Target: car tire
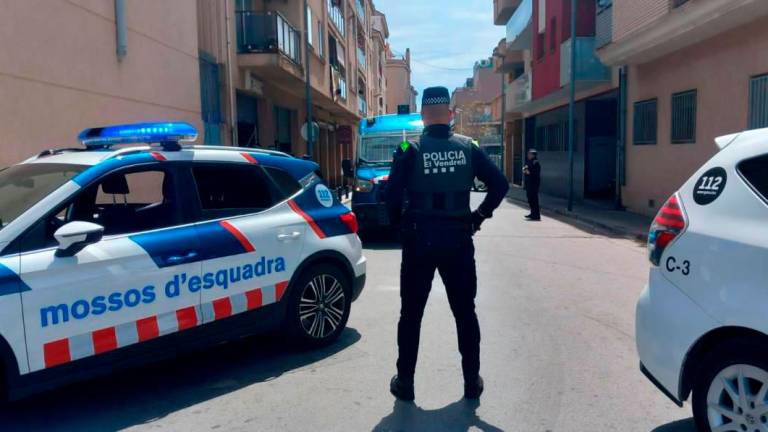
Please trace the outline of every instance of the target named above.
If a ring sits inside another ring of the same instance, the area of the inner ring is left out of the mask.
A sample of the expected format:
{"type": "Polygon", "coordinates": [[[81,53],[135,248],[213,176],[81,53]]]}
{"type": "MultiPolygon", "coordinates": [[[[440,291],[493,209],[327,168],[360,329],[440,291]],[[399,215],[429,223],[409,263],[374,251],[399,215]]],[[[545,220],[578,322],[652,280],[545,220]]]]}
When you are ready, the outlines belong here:
{"type": "Polygon", "coordinates": [[[739,339],[718,345],[715,352],[704,359],[693,386],[692,404],[695,421],[699,431],[711,432],[713,428],[733,423],[733,428],[724,429],[752,432],[768,430],[768,405],[765,401],[768,394],[768,351],[754,341],[739,339]],[[763,403],[752,399],[760,393],[762,388],[763,403]],[[725,412],[730,412],[733,417],[725,416],[725,412]],[[745,394],[745,399],[741,399],[741,394],[745,394]],[[740,387],[739,380],[743,383],[740,387]]]}
{"type": "Polygon", "coordinates": [[[304,271],[296,281],[290,293],[286,321],[287,332],[294,344],[301,348],[315,348],[328,345],[336,341],[346,326],[350,312],[352,296],[352,287],[349,279],[338,267],[328,264],[317,264],[304,271]]]}

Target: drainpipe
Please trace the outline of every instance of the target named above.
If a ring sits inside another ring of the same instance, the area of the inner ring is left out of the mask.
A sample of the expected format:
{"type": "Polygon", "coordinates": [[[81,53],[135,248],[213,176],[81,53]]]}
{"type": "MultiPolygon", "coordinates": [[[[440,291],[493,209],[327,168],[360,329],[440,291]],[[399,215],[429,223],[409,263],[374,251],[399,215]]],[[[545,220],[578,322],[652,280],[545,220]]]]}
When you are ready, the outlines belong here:
{"type": "Polygon", "coordinates": [[[627,66],[621,66],[619,69],[619,88],[618,111],[618,134],[616,154],[616,190],[615,209],[623,209],[622,194],[622,188],[625,184],[625,160],[627,117],[627,91],[628,87],[627,74],[627,66]]]}
{"type": "Polygon", "coordinates": [[[305,52],[305,84],[306,116],[307,140],[307,153],[312,160],[314,153],[314,133],[312,109],[311,81],[310,66],[311,59],[310,55],[309,34],[311,30],[311,24],[307,13],[308,7],[308,0],[304,0],[304,31],[303,44],[305,52]]]}
{"type": "Polygon", "coordinates": [[[224,4],[225,16],[226,48],[227,67],[228,87],[228,92],[230,107],[230,128],[232,141],[231,146],[238,146],[238,136],[236,124],[236,89],[234,84],[231,52],[233,48],[231,37],[231,18],[229,12],[229,2],[221,2],[224,4]]]}
{"type": "Polygon", "coordinates": [[[569,188],[567,209],[569,212],[573,211],[574,191],[574,156],[575,136],[575,112],[576,62],[576,24],[577,4],[577,0],[571,0],[571,16],[570,18],[571,32],[570,72],[570,86],[569,109],[569,126],[569,155],[568,159],[569,163],[569,188]]]}
{"type": "Polygon", "coordinates": [[[115,0],[114,3],[116,30],[116,53],[118,61],[122,61],[127,54],[127,27],[125,13],[125,0],[115,0]]]}

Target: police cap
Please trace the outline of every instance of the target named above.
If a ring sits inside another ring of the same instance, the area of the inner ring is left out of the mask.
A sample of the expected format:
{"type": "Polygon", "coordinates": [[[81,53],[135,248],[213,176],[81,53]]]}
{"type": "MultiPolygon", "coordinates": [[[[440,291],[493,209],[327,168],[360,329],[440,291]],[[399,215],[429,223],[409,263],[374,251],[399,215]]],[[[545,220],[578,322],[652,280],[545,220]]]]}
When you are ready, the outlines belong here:
{"type": "Polygon", "coordinates": [[[444,87],[431,87],[424,90],[422,98],[422,106],[439,105],[446,105],[450,104],[450,97],[448,89],[444,87]]]}

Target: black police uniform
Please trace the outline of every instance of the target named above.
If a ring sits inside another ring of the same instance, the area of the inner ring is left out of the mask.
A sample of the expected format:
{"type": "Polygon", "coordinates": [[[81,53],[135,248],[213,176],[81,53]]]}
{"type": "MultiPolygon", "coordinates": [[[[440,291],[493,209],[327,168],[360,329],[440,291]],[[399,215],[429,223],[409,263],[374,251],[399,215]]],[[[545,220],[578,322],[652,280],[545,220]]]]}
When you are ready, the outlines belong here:
{"type": "Polygon", "coordinates": [[[533,220],[540,220],[539,192],[541,180],[540,181],[541,170],[541,166],[537,158],[532,159],[534,160],[528,160],[525,165],[525,187],[527,198],[531,211],[527,218],[533,220]]]}
{"type": "Polygon", "coordinates": [[[453,134],[448,125],[434,125],[426,128],[418,144],[406,142],[397,150],[387,186],[387,203],[393,223],[401,223],[403,243],[401,271],[401,314],[398,330],[399,358],[397,364],[397,379],[409,386],[411,395],[419,342],[420,327],[435,271],[439,272],[446,288],[449,304],[455,317],[465,383],[477,382],[479,378],[479,354],[480,332],[474,304],[477,285],[472,235],[484,218],[490,218],[509,190],[506,178],[482,151],[469,138],[453,134]],[[470,210],[470,192],[475,176],[488,185],[488,193],[476,212],[470,210]]]}

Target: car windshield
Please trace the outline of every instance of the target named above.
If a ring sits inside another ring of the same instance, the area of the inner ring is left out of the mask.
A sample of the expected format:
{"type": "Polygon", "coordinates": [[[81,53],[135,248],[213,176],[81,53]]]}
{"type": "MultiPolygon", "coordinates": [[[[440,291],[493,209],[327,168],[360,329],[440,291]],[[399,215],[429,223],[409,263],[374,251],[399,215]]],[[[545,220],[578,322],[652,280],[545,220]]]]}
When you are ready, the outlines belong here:
{"type": "MultiPolygon", "coordinates": [[[[389,165],[392,161],[393,155],[397,148],[403,141],[403,136],[400,134],[396,135],[377,135],[363,136],[360,151],[360,162],[364,164],[375,165],[389,165]]],[[[411,142],[418,143],[421,134],[408,134],[405,138],[411,142]]]]}
{"type": "Polygon", "coordinates": [[[88,166],[80,165],[44,163],[30,164],[16,165],[0,171],[0,227],[4,227],[22,214],[46,196],[84,170],[88,166]]]}

